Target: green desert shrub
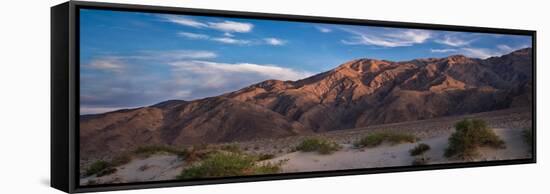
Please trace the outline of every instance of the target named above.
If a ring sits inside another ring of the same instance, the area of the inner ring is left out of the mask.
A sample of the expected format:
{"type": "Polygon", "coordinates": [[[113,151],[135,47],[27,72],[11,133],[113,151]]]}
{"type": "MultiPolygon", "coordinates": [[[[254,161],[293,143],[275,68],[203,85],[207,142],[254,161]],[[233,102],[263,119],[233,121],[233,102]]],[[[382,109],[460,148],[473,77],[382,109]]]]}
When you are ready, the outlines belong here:
{"type": "Polygon", "coordinates": [[[258,154],[258,159],[259,161],[268,160],[273,158],[276,156],[273,154],[260,154],[259,156],[258,154]]]}
{"type": "Polygon", "coordinates": [[[337,143],[324,139],[318,138],[310,138],[303,140],[295,149],[299,151],[308,152],[317,152],[321,154],[330,154],[341,149],[341,145],[340,147],[337,143]]]}
{"type": "Polygon", "coordinates": [[[132,159],[130,155],[126,154],[122,154],[117,156],[116,156],[109,161],[111,162],[103,161],[105,160],[100,160],[96,161],[93,163],[86,169],[84,175],[89,176],[95,174],[99,177],[107,175],[116,172],[116,168],[115,167],[123,165],[129,163],[132,159]]]}
{"type": "Polygon", "coordinates": [[[123,165],[129,163],[132,159],[132,157],[128,154],[120,154],[122,155],[118,155],[113,158],[110,163],[111,166],[118,166],[123,165]]]}
{"type": "Polygon", "coordinates": [[[98,160],[93,163],[85,170],[85,174],[86,176],[90,176],[94,174],[98,173],[110,167],[110,164],[107,162],[102,160],[98,160]]]}
{"type": "Polygon", "coordinates": [[[178,149],[173,147],[161,145],[152,145],[150,146],[144,146],[138,147],[135,151],[134,149],[134,154],[142,155],[145,156],[149,156],[158,153],[169,153],[177,155],[181,157],[185,156],[188,153],[183,149],[178,149]]]}
{"type": "Polygon", "coordinates": [[[270,164],[266,164],[260,165],[255,167],[252,172],[257,175],[266,174],[272,174],[280,172],[282,163],[273,163],[275,164],[268,163],[270,164]]]}
{"type": "Polygon", "coordinates": [[[409,150],[410,155],[412,156],[416,156],[422,154],[423,154],[427,151],[430,150],[430,146],[424,143],[420,143],[422,144],[419,144],[413,148],[414,149],[409,150]]]}
{"type": "Polygon", "coordinates": [[[236,153],[240,153],[241,151],[241,150],[239,146],[235,144],[226,144],[228,145],[224,145],[219,149],[226,151],[236,153]]]}
{"type": "Polygon", "coordinates": [[[264,164],[256,164],[257,158],[246,154],[227,152],[215,152],[210,154],[203,160],[188,168],[183,170],[179,176],[176,177],[179,179],[206,178],[211,177],[221,177],[236,176],[260,174],[276,173],[280,171],[280,164],[272,164],[268,163],[264,164]]]}
{"type": "Polygon", "coordinates": [[[112,167],[107,167],[107,168],[101,171],[100,171],[96,174],[98,178],[99,177],[100,177],[115,173],[117,170],[116,168],[112,167]]]}
{"type": "MultiPolygon", "coordinates": [[[[185,152],[185,158],[184,156],[185,161],[189,163],[193,163],[201,160],[208,156],[210,153],[219,152],[230,152],[232,151],[227,151],[230,150],[236,151],[235,150],[232,146],[230,147],[226,147],[227,150],[220,149],[214,149],[207,145],[205,146],[200,145],[198,146],[192,146],[186,149],[185,152]]],[[[239,151],[237,151],[237,153],[242,153],[239,151]]]]}
{"type": "Polygon", "coordinates": [[[445,151],[444,156],[449,158],[455,156],[461,159],[470,159],[478,155],[478,147],[485,146],[496,148],[505,148],[505,142],[498,137],[488,126],[484,120],[478,119],[465,119],[461,121],[456,123],[455,126],[456,131],[452,134],[448,141],[449,141],[449,145],[445,151]]]}
{"type": "Polygon", "coordinates": [[[366,136],[362,138],[358,141],[354,143],[354,146],[358,148],[369,147],[375,147],[383,143],[383,142],[387,142],[391,144],[392,145],[394,145],[402,143],[413,143],[417,141],[417,138],[413,135],[405,133],[383,132],[379,132],[377,133],[373,133],[366,136]]]}

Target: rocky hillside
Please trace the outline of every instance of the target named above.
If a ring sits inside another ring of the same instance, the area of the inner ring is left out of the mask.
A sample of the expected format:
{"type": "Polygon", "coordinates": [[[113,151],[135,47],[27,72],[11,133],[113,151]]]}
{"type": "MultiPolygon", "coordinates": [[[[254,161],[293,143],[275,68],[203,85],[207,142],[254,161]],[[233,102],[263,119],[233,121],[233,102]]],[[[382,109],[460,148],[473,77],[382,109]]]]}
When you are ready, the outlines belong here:
{"type": "Polygon", "coordinates": [[[483,60],[457,55],[444,58],[432,58],[398,62],[370,59],[359,59],[347,62],[332,70],[297,81],[268,80],[227,94],[193,101],[172,100],[148,107],[118,111],[96,115],[80,116],[80,143],[82,156],[86,157],[129,150],[141,145],[159,144],[184,145],[225,142],[258,138],[272,138],[319,132],[354,128],[389,123],[418,120],[488,111],[532,105],[532,69],[531,48],[526,48],[498,57],[494,57],[483,60]]]}

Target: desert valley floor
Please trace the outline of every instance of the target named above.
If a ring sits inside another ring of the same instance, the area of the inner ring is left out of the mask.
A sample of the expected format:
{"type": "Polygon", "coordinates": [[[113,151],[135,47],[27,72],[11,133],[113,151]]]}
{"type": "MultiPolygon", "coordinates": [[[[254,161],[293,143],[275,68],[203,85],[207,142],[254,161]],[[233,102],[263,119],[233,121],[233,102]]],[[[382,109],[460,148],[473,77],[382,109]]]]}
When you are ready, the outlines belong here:
{"type": "MultiPolygon", "coordinates": [[[[273,157],[256,163],[281,163],[279,173],[319,171],[398,166],[410,166],[415,159],[408,151],[420,143],[428,144],[431,148],[423,157],[429,158],[428,164],[517,159],[531,158],[531,147],[523,139],[523,130],[532,127],[532,121],[531,108],[516,108],[496,111],[426,120],[388,124],[352,129],[274,139],[259,139],[242,142],[232,142],[231,145],[248,154],[268,154],[273,157]],[[491,128],[506,144],[506,149],[495,149],[484,147],[479,148],[479,156],[474,159],[466,161],[465,160],[449,159],[443,156],[445,149],[448,145],[448,138],[454,131],[454,124],[465,118],[484,119],[491,128]],[[403,143],[392,145],[385,143],[375,147],[358,149],[353,146],[353,142],[366,135],[380,131],[412,134],[419,140],[413,143],[403,143]],[[296,151],[294,148],[305,139],[312,137],[324,138],[335,142],[340,145],[341,149],[330,154],[321,154],[314,152],[308,152],[296,151]]],[[[80,183],[84,185],[91,184],[116,183],[173,180],[188,166],[185,158],[172,153],[160,152],[140,157],[134,157],[123,165],[116,166],[114,172],[101,176],[95,175],[81,176],[80,183]]],[[[92,161],[81,161],[81,174],[85,174],[82,170],[89,167],[92,161]]],[[[227,144],[211,144],[210,147],[220,147],[227,144]]]]}

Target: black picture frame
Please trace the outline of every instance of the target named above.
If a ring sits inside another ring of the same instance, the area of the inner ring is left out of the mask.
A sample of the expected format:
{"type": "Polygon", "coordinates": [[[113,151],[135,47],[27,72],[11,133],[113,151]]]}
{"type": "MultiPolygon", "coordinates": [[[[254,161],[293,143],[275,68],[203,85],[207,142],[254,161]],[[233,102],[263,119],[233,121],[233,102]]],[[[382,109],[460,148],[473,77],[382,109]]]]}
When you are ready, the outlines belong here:
{"type": "Polygon", "coordinates": [[[274,180],[366,174],[459,168],[504,165],[536,163],[536,38],[536,31],[530,30],[509,29],[430,24],[340,18],[247,12],[214,10],[139,5],[121,4],[79,1],[71,1],[51,7],[51,187],[70,193],[152,188],[227,183],[274,180]],[[410,166],[344,170],[316,172],[309,172],[224,178],[215,178],[206,180],[141,182],[137,183],[109,184],[94,186],[79,186],[79,179],[79,131],[78,127],[79,115],[79,36],[79,12],[80,8],[110,10],[146,12],[228,17],[293,21],[316,23],[347,24],[389,27],[469,32],[526,35],[532,37],[533,100],[532,109],[533,142],[532,149],[533,153],[531,159],[504,160],[466,163],[434,164],[423,166],[410,166]]]}

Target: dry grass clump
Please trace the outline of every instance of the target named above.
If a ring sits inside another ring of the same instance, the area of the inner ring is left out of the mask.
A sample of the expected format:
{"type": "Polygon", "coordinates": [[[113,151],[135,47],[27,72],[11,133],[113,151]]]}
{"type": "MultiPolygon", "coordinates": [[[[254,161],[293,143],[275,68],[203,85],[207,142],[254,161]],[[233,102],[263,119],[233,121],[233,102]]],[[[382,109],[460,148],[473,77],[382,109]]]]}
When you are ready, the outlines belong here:
{"type": "Polygon", "coordinates": [[[449,158],[452,157],[456,157],[460,159],[471,159],[479,155],[478,150],[479,147],[486,146],[499,149],[505,148],[505,142],[498,137],[488,126],[484,120],[478,119],[465,119],[455,124],[456,131],[453,133],[449,139],[449,145],[445,151],[444,156],[449,158]]]}

